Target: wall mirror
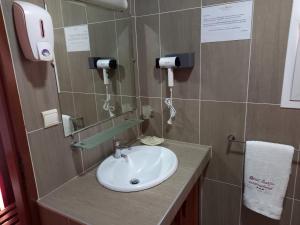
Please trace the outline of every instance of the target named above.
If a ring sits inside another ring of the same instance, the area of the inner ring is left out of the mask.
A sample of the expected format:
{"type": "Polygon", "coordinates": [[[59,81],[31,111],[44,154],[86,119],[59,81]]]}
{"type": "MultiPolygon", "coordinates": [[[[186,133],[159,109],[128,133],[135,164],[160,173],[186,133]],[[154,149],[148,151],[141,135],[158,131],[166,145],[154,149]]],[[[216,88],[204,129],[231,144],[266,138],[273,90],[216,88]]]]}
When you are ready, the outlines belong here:
{"type": "MultiPolygon", "coordinates": [[[[92,4],[75,1],[60,0],[56,10],[49,10],[54,20],[61,16],[62,22],[61,27],[55,28],[55,59],[59,97],[61,108],[62,119],[64,126],[66,136],[94,125],[118,116],[136,108],[135,65],[134,45],[133,41],[134,27],[131,11],[132,6],[129,1],[128,8],[124,11],[109,9],[92,4]],[[91,57],[108,58],[116,60],[117,64],[116,68],[107,70],[110,84],[104,84],[103,73],[103,69],[90,69],[89,60],[91,57]]],[[[54,2],[50,1],[49,5],[54,2]]]]}

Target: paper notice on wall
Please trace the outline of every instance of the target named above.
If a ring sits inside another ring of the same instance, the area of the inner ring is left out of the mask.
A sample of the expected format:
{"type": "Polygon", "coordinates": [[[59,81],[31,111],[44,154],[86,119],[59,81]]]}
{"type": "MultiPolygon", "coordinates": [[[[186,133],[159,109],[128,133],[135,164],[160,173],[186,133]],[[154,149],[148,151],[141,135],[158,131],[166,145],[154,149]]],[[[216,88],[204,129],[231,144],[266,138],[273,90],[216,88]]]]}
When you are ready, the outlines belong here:
{"type": "Polygon", "coordinates": [[[227,41],[238,40],[251,39],[252,15],[253,11],[252,8],[253,2],[252,1],[247,1],[211,6],[203,8],[202,12],[201,27],[201,43],[227,41]]]}
{"type": "Polygon", "coordinates": [[[73,52],[86,51],[90,51],[90,43],[89,36],[88,25],[81,25],[77,26],[73,26],[64,28],[67,52],[73,52]]]}

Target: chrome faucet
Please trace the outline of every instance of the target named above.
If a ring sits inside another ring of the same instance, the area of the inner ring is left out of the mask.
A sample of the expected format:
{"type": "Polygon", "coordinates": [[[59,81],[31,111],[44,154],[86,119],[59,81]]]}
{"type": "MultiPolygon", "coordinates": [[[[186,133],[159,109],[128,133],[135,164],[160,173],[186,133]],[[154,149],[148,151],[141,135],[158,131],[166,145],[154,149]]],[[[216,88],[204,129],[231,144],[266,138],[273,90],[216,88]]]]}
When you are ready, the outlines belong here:
{"type": "Polygon", "coordinates": [[[122,149],[129,148],[130,148],[130,146],[122,145],[121,145],[119,140],[114,139],[113,141],[113,145],[115,153],[114,153],[113,157],[117,159],[124,158],[126,159],[127,157],[127,155],[123,153],[122,154],[122,149]]]}

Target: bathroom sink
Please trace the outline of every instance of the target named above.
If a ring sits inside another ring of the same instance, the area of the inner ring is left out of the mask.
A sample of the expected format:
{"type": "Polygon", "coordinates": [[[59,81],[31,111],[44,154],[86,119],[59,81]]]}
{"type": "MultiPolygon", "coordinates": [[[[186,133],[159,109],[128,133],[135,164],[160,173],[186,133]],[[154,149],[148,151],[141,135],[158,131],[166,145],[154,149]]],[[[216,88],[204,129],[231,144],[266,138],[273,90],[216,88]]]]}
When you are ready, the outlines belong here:
{"type": "Polygon", "coordinates": [[[122,158],[116,158],[113,156],[109,157],[101,163],[97,170],[97,180],[105,187],[112,190],[122,192],[132,192],[144,190],[158,185],[166,180],[174,174],[178,165],[178,160],[175,154],[170,150],[166,148],[158,146],[136,146],[122,150],[122,158]]]}

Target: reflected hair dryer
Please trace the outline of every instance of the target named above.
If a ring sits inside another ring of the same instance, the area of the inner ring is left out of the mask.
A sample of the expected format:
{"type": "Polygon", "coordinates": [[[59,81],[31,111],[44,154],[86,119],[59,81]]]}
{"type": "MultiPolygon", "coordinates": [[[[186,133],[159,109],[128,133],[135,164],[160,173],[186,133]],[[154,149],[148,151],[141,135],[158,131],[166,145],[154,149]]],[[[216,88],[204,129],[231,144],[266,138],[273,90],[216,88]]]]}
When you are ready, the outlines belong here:
{"type": "Polygon", "coordinates": [[[89,60],[89,65],[90,69],[102,69],[103,71],[103,76],[104,84],[106,85],[110,84],[109,76],[108,72],[109,70],[113,70],[117,68],[117,63],[116,59],[110,58],[91,57],[90,57],[89,60]]]}
{"type": "Polygon", "coordinates": [[[168,70],[168,85],[169,87],[173,87],[174,85],[174,73],[173,69],[176,68],[180,67],[181,63],[179,57],[175,56],[173,57],[167,57],[157,58],[156,61],[156,67],[159,68],[163,68],[168,70]]]}

